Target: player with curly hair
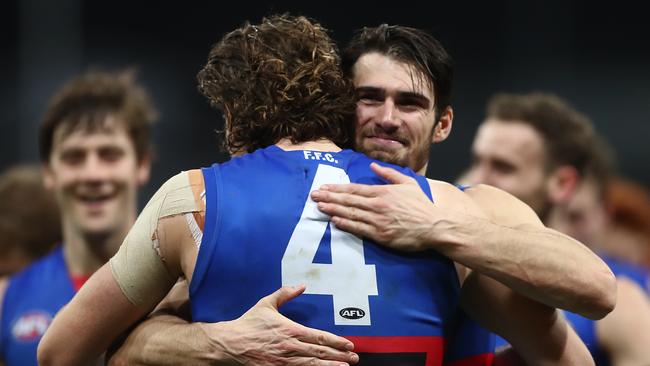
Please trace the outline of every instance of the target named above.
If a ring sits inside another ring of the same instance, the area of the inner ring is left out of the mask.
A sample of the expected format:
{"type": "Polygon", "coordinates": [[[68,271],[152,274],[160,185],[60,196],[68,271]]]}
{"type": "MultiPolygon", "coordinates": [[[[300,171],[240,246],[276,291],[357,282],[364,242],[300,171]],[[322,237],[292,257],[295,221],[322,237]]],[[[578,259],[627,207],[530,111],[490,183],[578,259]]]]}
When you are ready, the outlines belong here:
{"type": "MultiPolygon", "coordinates": [[[[181,276],[188,279],[192,318],[202,336],[215,328],[235,341],[230,347],[203,354],[202,360],[230,364],[336,365],[356,363],[378,365],[441,365],[459,300],[460,285],[454,262],[433,250],[404,254],[343,231],[321,212],[310,193],[327,184],[358,182],[372,187],[386,184],[385,176],[405,177],[417,190],[418,198],[437,199],[437,207],[461,221],[477,219],[503,234],[512,230],[496,223],[473,199],[451,184],[427,180],[410,169],[376,161],[346,148],[351,142],[355,106],[350,82],[342,72],[334,44],[322,27],[303,17],[272,16],[255,25],[247,24],[225,36],[211,51],[208,63],[199,74],[199,88],[226,117],[226,148],[236,156],[227,163],[181,173],[165,183],[147,205],[118,252],[58,316],[39,347],[39,361],[43,364],[83,364],[98,356],[123,331],[154,308],[181,276]],[[282,314],[299,324],[287,330],[290,339],[267,324],[262,311],[272,311],[282,304],[282,314]],[[262,332],[243,332],[245,322],[254,322],[262,332]],[[307,353],[295,340],[310,344],[307,353]],[[268,355],[269,349],[280,353],[268,355]]],[[[549,312],[552,339],[562,341],[549,345],[558,361],[570,348],[568,339],[575,339],[562,321],[549,312]]],[[[408,109],[429,116],[433,100],[412,91],[404,100],[415,101],[408,109]]],[[[522,206],[518,218],[532,221],[527,237],[544,230],[522,206]]],[[[205,349],[192,342],[206,340],[200,336],[177,337],[199,352],[205,349]]]]}

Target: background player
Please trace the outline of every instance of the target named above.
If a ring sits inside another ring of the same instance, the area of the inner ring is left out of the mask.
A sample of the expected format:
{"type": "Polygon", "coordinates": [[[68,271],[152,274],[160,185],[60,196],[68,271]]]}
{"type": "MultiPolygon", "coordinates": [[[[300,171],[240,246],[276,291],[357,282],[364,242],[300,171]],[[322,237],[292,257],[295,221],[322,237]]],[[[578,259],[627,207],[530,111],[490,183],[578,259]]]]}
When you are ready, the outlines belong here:
{"type": "Polygon", "coordinates": [[[0,239],[0,278],[14,273],[23,268],[32,261],[48,253],[57,242],[61,241],[61,227],[59,213],[52,192],[45,189],[40,167],[36,166],[23,165],[10,168],[0,176],[0,239]],[[37,226],[39,230],[34,230],[37,226]]]}
{"type": "MultiPolygon", "coordinates": [[[[520,95],[502,94],[492,98],[488,104],[486,121],[481,124],[473,144],[474,163],[466,175],[466,180],[471,183],[488,183],[505,189],[529,203],[549,224],[572,233],[582,232],[589,241],[589,236],[575,227],[569,220],[570,212],[585,191],[594,188],[594,193],[600,189],[589,185],[607,180],[606,157],[603,153],[606,147],[600,142],[587,118],[553,95],[537,94],[520,95]]],[[[617,276],[618,292],[616,309],[604,318],[596,322],[571,313],[565,313],[592,353],[598,365],[611,363],[615,365],[642,365],[650,362],[650,304],[641,287],[626,276],[620,265],[612,263],[612,269],[617,276]]]]}
{"type": "Polygon", "coordinates": [[[136,189],[148,180],[150,165],[150,125],[154,121],[155,113],[148,96],[143,89],[135,84],[133,74],[129,72],[115,73],[89,72],[75,78],[64,85],[52,99],[41,123],[39,141],[46,187],[53,191],[61,213],[64,240],[50,254],[8,279],[1,294],[2,312],[0,316],[0,353],[7,365],[36,365],[36,352],[39,341],[55,315],[74,295],[91,274],[105,263],[117,250],[136,217],[136,189]]]}

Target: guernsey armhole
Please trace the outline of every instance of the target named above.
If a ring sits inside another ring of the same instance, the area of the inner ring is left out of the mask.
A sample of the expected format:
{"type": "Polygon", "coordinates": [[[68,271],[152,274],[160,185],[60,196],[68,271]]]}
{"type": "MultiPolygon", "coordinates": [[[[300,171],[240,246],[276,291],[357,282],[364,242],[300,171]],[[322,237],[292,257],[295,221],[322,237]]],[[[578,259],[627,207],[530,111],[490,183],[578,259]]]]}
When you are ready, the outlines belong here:
{"type": "Polygon", "coordinates": [[[195,245],[200,248],[205,225],[206,197],[205,184],[202,171],[198,169],[188,171],[188,175],[192,191],[196,205],[199,209],[198,211],[184,214],[191,234],[194,240],[195,245]]]}

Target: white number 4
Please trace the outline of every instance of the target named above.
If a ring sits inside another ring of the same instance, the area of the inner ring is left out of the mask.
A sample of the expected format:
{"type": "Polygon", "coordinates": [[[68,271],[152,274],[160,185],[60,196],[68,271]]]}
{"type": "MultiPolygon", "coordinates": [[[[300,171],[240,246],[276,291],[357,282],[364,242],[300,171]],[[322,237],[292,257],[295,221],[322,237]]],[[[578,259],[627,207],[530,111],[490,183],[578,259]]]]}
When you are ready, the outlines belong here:
{"type": "MultiPolygon", "coordinates": [[[[292,234],[282,260],[282,285],[291,285],[306,284],[305,294],[333,295],[334,324],[339,325],[371,325],[368,296],[378,296],[375,266],[365,264],[363,242],[360,238],[342,231],[331,225],[331,246],[332,264],[313,263],[319,244],[325,233],[330,218],[318,210],[316,203],[308,197],[299,221],[292,234]]],[[[349,178],[343,169],[327,165],[319,165],[311,187],[310,192],[325,184],[350,183],[349,178]]]]}

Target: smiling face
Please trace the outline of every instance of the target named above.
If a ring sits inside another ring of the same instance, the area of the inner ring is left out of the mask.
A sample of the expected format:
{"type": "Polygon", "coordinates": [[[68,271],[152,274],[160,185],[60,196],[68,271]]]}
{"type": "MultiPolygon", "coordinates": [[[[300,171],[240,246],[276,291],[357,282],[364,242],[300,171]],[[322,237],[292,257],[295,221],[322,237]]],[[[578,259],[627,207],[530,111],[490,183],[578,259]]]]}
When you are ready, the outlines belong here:
{"type": "Polygon", "coordinates": [[[44,170],[46,186],[54,191],[61,213],[65,231],[72,230],[84,236],[99,236],[108,235],[117,230],[128,230],[136,215],[136,192],[138,187],[146,182],[149,172],[149,164],[147,159],[143,159],[143,163],[139,164],[133,143],[122,124],[109,117],[102,128],[96,131],[76,131],[66,134],[60,125],[54,132],[52,149],[49,161],[44,170]]]}
{"type": "Polygon", "coordinates": [[[430,145],[436,141],[434,102],[435,104],[433,89],[423,80],[424,76],[406,64],[379,53],[369,53],[360,57],[353,67],[353,79],[357,100],[357,115],[356,148],[373,158],[402,166],[406,166],[423,173],[427,167],[430,145]]]}

